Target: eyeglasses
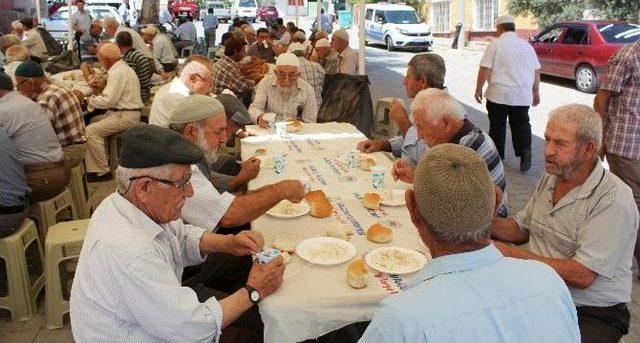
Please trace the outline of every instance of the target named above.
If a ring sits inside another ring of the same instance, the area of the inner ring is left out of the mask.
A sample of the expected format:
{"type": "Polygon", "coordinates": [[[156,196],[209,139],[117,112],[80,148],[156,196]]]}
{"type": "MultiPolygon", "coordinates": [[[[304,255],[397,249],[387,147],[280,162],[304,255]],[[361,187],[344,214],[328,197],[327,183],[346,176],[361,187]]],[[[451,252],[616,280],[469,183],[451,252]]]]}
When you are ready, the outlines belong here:
{"type": "Polygon", "coordinates": [[[199,78],[201,79],[201,81],[209,85],[212,85],[212,80],[208,79],[204,77],[199,74],[196,73],[195,75],[199,78]]]}
{"type": "Polygon", "coordinates": [[[276,71],[275,73],[278,78],[283,80],[286,79],[295,80],[298,78],[299,74],[300,73],[294,72],[296,73],[290,73],[278,72],[276,71]]]}
{"type": "Polygon", "coordinates": [[[129,178],[129,182],[144,178],[148,178],[152,180],[172,187],[178,189],[183,190],[189,185],[192,174],[190,173],[189,173],[186,178],[180,181],[174,181],[163,179],[161,179],[146,175],[133,177],[129,178]]]}

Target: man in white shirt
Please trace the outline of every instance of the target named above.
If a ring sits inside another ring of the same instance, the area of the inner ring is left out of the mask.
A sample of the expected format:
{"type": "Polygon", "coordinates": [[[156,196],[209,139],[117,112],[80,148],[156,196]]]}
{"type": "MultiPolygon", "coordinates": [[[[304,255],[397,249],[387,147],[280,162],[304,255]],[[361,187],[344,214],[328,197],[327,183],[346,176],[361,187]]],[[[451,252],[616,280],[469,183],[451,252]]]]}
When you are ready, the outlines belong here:
{"type": "Polygon", "coordinates": [[[36,62],[41,63],[43,58],[47,55],[47,51],[46,46],[40,34],[37,30],[34,25],[33,18],[29,17],[24,18],[20,21],[25,30],[22,39],[22,43],[29,51],[31,59],[36,62]]]}
{"type": "Polygon", "coordinates": [[[6,51],[7,64],[3,66],[5,73],[11,77],[14,85],[16,84],[15,75],[15,71],[20,64],[24,62],[29,60],[29,52],[26,47],[20,44],[14,45],[8,48],[6,51]]]}
{"type": "Polygon", "coordinates": [[[307,122],[316,122],[317,116],[317,102],[313,87],[300,78],[300,62],[297,56],[291,53],[285,53],[278,56],[276,60],[276,67],[273,74],[263,78],[257,86],[255,92],[255,97],[248,110],[252,120],[262,127],[268,127],[270,122],[295,119],[307,122]]]}
{"type": "MultiPolygon", "coordinates": [[[[92,20],[92,18],[89,13],[85,11],[85,0],[77,0],[76,3],[77,11],[71,15],[71,21],[72,27],[75,32],[75,40],[78,47],[80,46],[80,39],[84,32],[89,31],[92,20]]],[[[79,58],[81,57],[79,49],[78,48],[79,58]]]]}
{"type": "MultiPolygon", "coordinates": [[[[253,264],[245,286],[228,296],[208,297],[180,284],[184,267],[201,263],[208,254],[221,252],[245,257],[263,248],[264,240],[260,232],[246,231],[236,235],[218,235],[201,228],[185,224],[180,219],[183,203],[193,195],[194,187],[190,184],[191,172],[190,164],[203,158],[202,151],[175,132],[151,124],[130,129],[123,135],[120,165],[117,170],[118,190],[103,201],[93,214],[83,245],[71,293],[70,310],[72,330],[75,342],[217,342],[242,314],[255,310],[257,303],[274,292],[282,283],[285,267],[280,257],[266,264],[253,264]]],[[[253,322],[251,327],[234,327],[258,339],[262,337],[261,324],[253,322]]]]}
{"type": "Polygon", "coordinates": [[[146,43],[151,45],[152,51],[155,58],[162,66],[163,72],[171,72],[175,70],[177,65],[177,54],[172,42],[166,34],[159,32],[158,28],[154,25],[149,25],[141,29],[142,37],[145,42],[146,43]]]}
{"type": "Polygon", "coordinates": [[[349,36],[347,31],[343,29],[339,29],[333,33],[331,40],[331,45],[334,50],[338,53],[338,73],[350,74],[351,75],[356,75],[358,71],[358,58],[357,54],[354,50],[349,47],[349,36]]]}
{"type": "Polygon", "coordinates": [[[106,43],[98,50],[98,59],[107,71],[107,82],[102,94],[87,98],[88,108],[107,109],[105,114],[94,117],[91,124],[86,127],[86,134],[88,146],[85,160],[88,182],[94,182],[103,181],[111,179],[110,169],[105,147],[105,137],[118,133],[139,123],[140,113],[143,106],[140,94],[140,85],[135,71],[122,60],[122,55],[118,46],[112,43],[106,43]]]}
{"type": "Polygon", "coordinates": [[[512,135],[512,139],[515,155],[521,158],[520,163],[520,168],[523,173],[531,167],[531,127],[529,121],[528,110],[531,105],[536,106],[540,103],[539,89],[540,71],[540,66],[536,53],[529,43],[517,37],[513,18],[506,16],[502,16],[497,19],[497,32],[499,37],[490,43],[481,60],[477,80],[475,95],[476,100],[481,104],[483,86],[488,80],[488,87],[484,95],[487,100],[487,109],[490,122],[489,135],[495,143],[501,158],[504,159],[506,123],[508,117],[512,135]]]}

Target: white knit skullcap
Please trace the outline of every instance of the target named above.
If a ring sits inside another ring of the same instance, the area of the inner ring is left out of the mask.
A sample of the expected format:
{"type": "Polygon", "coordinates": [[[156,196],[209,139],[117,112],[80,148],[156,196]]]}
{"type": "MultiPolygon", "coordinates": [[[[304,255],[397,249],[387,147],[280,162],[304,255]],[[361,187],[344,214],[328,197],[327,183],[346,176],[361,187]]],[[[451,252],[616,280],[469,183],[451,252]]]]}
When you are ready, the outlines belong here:
{"type": "Polygon", "coordinates": [[[330,47],[330,45],[329,41],[325,38],[320,38],[322,39],[317,40],[315,46],[316,48],[329,47],[330,47]]]}
{"type": "Polygon", "coordinates": [[[301,43],[296,42],[289,44],[288,52],[292,53],[296,51],[304,51],[306,50],[305,46],[301,43]]]}
{"type": "Polygon", "coordinates": [[[299,60],[297,56],[289,52],[287,52],[279,55],[276,60],[276,66],[294,66],[299,68],[300,64],[299,60]]]}

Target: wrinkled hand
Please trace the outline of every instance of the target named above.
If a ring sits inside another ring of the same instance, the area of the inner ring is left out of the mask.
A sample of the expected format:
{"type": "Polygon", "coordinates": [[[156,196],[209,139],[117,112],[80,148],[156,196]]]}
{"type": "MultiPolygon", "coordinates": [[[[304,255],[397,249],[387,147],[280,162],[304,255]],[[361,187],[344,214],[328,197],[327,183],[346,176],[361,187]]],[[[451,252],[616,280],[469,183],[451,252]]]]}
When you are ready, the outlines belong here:
{"type": "Polygon", "coordinates": [[[258,125],[263,128],[267,128],[269,127],[269,123],[265,120],[263,118],[264,115],[260,115],[260,117],[258,119],[258,125]]]}
{"type": "Polygon", "coordinates": [[[535,107],[536,106],[540,103],[540,96],[539,92],[533,92],[533,101],[532,105],[535,107]]]}
{"type": "Polygon", "coordinates": [[[247,182],[255,178],[258,174],[260,170],[260,166],[261,160],[255,157],[252,157],[246,161],[242,164],[241,169],[238,174],[243,181],[247,182]]]}
{"type": "Polygon", "coordinates": [[[275,292],[279,288],[282,283],[285,270],[285,266],[282,257],[278,257],[268,263],[262,265],[254,262],[254,263],[248,277],[247,284],[256,289],[260,294],[261,298],[265,298],[275,292]]]}
{"type": "Polygon", "coordinates": [[[382,144],[380,141],[374,140],[364,140],[366,141],[359,142],[357,146],[357,149],[362,152],[366,153],[370,153],[380,151],[382,150],[382,144]]]}
{"type": "Polygon", "coordinates": [[[481,88],[477,88],[475,92],[475,98],[478,103],[482,103],[483,97],[482,93],[482,89],[481,88]]]}
{"type": "Polygon", "coordinates": [[[392,174],[394,181],[400,180],[409,183],[413,183],[414,173],[414,168],[408,161],[401,159],[397,159],[393,164],[392,174]]]}
{"type": "Polygon", "coordinates": [[[277,183],[276,185],[279,191],[283,198],[292,202],[296,203],[300,203],[304,198],[305,193],[304,192],[304,185],[298,180],[284,180],[277,183]]]}
{"type": "Polygon", "coordinates": [[[224,251],[230,254],[237,256],[243,256],[250,255],[255,252],[262,250],[264,246],[264,239],[261,233],[251,230],[245,230],[235,235],[229,236],[227,242],[226,242],[224,251]]]}
{"type": "Polygon", "coordinates": [[[392,101],[389,113],[390,118],[395,122],[398,127],[402,126],[402,124],[408,122],[409,118],[405,109],[401,102],[394,98],[392,101]]]}

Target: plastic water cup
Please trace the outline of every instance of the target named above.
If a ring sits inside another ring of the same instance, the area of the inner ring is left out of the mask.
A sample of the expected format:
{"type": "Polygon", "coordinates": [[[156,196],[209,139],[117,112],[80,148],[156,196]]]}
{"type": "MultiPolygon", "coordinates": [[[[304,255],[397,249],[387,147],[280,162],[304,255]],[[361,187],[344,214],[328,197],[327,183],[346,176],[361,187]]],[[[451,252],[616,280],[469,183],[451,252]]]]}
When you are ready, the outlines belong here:
{"type": "Polygon", "coordinates": [[[304,187],[304,192],[307,193],[311,190],[311,183],[309,178],[307,177],[302,177],[298,179],[302,184],[304,187]]]}
{"type": "Polygon", "coordinates": [[[274,159],[274,169],[277,174],[281,174],[285,166],[285,155],[283,154],[278,154],[274,159]]]}
{"type": "Polygon", "coordinates": [[[275,132],[277,136],[283,137],[287,135],[287,123],[285,122],[276,122],[275,125],[275,132]]]}
{"type": "Polygon", "coordinates": [[[353,170],[357,169],[358,168],[358,164],[359,152],[357,149],[351,149],[347,151],[347,160],[349,167],[353,170]]]}
{"type": "Polygon", "coordinates": [[[385,185],[385,180],[386,168],[381,166],[375,166],[371,168],[371,173],[372,187],[375,189],[384,189],[385,185]]]}

